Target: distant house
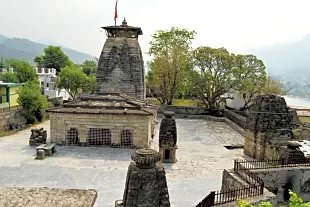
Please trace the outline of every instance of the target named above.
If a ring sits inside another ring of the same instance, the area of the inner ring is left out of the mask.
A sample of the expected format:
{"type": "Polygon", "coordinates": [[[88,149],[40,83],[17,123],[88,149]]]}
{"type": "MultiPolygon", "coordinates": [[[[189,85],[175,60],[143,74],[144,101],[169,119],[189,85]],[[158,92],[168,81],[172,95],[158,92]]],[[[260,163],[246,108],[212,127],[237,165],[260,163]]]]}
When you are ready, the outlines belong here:
{"type": "Polygon", "coordinates": [[[15,109],[17,109],[19,105],[17,101],[18,97],[19,97],[17,91],[25,84],[21,83],[6,83],[0,82],[0,109],[7,109],[7,111],[17,110],[15,109]]]}
{"type": "Polygon", "coordinates": [[[56,73],[56,69],[52,68],[38,68],[37,66],[36,70],[38,74],[39,81],[43,91],[43,94],[47,96],[50,99],[62,97],[63,100],[68,100],[70,97],[69,93],[64,89],[61,89],[57,88],[56,84],[57,78],[56,73]]]}
{"type": "MultiPolygon", "coordinates": [[[[38,67],[34,68],[36,69],[38,76],[39,81],[42,88],[42,94],[43,94],[49,98],[47,99],[52,99],[62,97],[63,100],[68,100],[70,97],[69,93],[64,89],[60,89],[56,87],[56,82],[57,78],[56,73],[56,69],[52,68],[43,68],[38,67]]],[[[3,68],[0,70],[0,74],[7,72],[13,73],[14,72],[14,68],[3,68]]]]}

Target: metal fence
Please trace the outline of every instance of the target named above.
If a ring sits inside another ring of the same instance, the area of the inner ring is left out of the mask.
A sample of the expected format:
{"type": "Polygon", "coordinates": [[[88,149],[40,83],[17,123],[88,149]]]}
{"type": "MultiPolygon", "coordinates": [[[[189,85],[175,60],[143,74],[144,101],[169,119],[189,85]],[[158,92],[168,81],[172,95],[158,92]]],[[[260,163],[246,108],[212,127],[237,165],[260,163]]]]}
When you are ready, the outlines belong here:
{"type": "Polygon", "coordinates": [[[290,156],[289,159],[281,158],[283,159],[275,159],[263,161],[259,160],[235,160],[234,167],[235,172],[236,170],[236,169],[240,168],[240,166],[248,170],[261,169],[278,168],[291,167],[310,166],[310,159],[303,156],[290,156]]]}
{"type": "Polygon", "coordinates": [[[258,184],[257,184],[245,186],[238,188],[230,189],[226,191],[213,191],[200,202],[196,207],[209,207],[211,206],[223,204],[229,202],[235,201],[249,197],[263,194],[264,184],[262,183],[258,184]]]}

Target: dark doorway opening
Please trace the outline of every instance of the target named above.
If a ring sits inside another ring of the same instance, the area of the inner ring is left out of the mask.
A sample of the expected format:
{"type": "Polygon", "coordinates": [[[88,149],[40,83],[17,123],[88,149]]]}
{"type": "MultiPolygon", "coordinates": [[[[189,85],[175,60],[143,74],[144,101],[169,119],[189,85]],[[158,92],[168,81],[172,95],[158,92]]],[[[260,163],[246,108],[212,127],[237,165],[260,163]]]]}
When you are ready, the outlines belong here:
{"type": "Polygon", "coordinates": [[[283,185],[284,189],[284,200],[287,201],[289,200],[290,196],[289,191],[292,190],[292,185],[290,182],[288,183],[284,186],[283,185]]]}
{"type": "Polygon", "coordinates": [[[165,153],[164,158],[166,160],[170,159],[170,150],[165,149],[165,153]]]}
{"type": "Polygon", "coordinates": [[[74,146],[78,146],[80,144],[79,141],[79,134],[77,129],[75,128],[69,128],[71,129],[67,131],[66,142],[67,145],[74,146]]]}

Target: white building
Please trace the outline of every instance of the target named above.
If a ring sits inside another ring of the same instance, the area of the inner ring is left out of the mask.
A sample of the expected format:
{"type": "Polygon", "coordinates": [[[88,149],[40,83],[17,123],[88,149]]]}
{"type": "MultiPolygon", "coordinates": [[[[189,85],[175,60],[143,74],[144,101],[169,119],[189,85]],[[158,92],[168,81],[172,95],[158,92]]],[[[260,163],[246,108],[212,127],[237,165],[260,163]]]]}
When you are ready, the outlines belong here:
{"type": "Polygon", "coordinates": [[[44,92],[44,96],[45,95],[50,99],[61,97],[64,99],[62,100],[68,100],[70,97],[69,93],[64,89],[61,89],[57,88],[56,83],[57,77],[56,73],[56,69],[52,68],[40,68],[36,67],[36,69],[40,83],[41,87],[43,87],[44,92]]]}
{"type": "Polygon", "coordinates": [[[245,102],[243,98],[244,97],[241,97],[238,90],[231,90],[231,92],[229,93],[225,93],[225,94],[221,96],[224,97],[230,97],[233,99],[226,99],[226,106],[227,106],[234,109],[239,109],[244,106],[245,102]]]}

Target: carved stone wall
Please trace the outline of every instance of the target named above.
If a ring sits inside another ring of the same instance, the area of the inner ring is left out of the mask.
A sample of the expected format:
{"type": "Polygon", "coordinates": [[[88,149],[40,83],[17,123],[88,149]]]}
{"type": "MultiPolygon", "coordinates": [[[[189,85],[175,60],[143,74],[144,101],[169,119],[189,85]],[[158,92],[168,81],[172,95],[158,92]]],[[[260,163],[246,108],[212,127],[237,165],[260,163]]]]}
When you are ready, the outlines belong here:
{"type": "Polygon", "coordinates": [[[287,141],[291,140],[293,138],[292,127],[292,116],[286,103],[284,98],[279,96],[273,95],[262,95],[257,97],[252,105],[249,110],[248,116],[246,121],[247,123],[245,133],[245,140],[244,153],[254,158],[263,159],[275,159],[274,155],[275,155],[280,146],[286,145],[287,141]]]}
{"type": "Polygon", "coordinates": [[[96,87],[95,92],[108,93],[125,93],[126,95],[134,97],[141,100],[145,99],[144,67],[142,52],[137,38],[119,37],[109,37],[106,41],[102,50],[99,60],[97,73],[96,80],[96,87]]]}
{"type": "Polygon", "coordinates": [[[117,145],[121,143],[121,134],[123,130],[131,130],[133,133],[133,146],[139,148],[149,147],[149,145],[152,139],[153,131],[151,131],[154,117],[150,116],[129,115],[120,115],[98,114],[76,114],[54,113],[50,113],[50,120],[51,124],[50,127],[51,141],[60,144],[64,144],[66,141],[66,135],[68,131],[72,128],[78,129],[78,138],[81,145],[84,146],[87,142],[88,136],[88,132],[90,128],[98,128],[109,129],[111,133],[111,145],[117,145]]]}

